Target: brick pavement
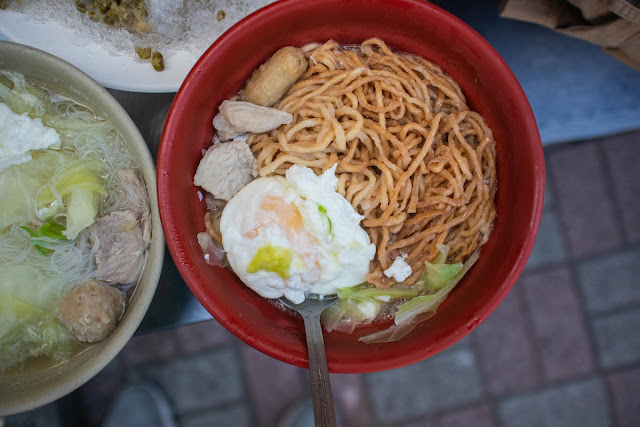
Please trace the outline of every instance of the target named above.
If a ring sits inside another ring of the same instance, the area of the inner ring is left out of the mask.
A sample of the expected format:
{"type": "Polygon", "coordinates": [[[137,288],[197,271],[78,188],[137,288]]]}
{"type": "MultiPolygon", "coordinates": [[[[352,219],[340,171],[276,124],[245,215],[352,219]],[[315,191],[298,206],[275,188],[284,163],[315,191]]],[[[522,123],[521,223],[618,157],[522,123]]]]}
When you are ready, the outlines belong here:
{"type": "MultiPolygon", "coordinates": [[[[637,426],[640,419],[640,201],[640,131],[594,140],[553,146],[545,150],[548,184],[542,223],[534,251],[520,280],[498,309],[468,337],[443,352],[420,363],[391,371],[362,375],[332,375],[334,395],[341,426],[476,426],[480,427],[577,426],[637,426]]],[[[174,407],[179,426],[274,426],[287,408],[309,396],[307,371],[270,359],[239,341],[213,321],[134,338],[110,366],[71,396],[37,411],[8,418],[6,426],[24,425],[25,420],[48,420],[50,426],[66,420],[69,401],[80,403],[80,413],[73,418],[77,425],[99,425],[116,393],[126,384],[150,380],[162,386],[174,407]]]]}

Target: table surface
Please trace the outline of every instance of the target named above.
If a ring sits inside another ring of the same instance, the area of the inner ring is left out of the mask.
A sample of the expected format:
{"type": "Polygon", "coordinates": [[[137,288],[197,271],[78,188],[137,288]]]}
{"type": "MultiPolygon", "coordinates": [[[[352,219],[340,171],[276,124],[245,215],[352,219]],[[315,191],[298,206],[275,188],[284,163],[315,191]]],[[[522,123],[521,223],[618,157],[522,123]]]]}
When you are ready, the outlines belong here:
{"type": "MultiPolygon", "coordinates": [[[[502,18],[497,15],[497,0],[470,2],[462,0],[450,0],[440,5],[470,25],[491,43],[512,69],[528,97],[536,118],[544,145],[593,138],[640,128],[640,73],[613,59],[596,46],[570,38],[539,26],[502,18]]],[[[209,319],[210,315],[191,294],[167,251],[162,274],[153,302],[139,329],[140,333],[183,325],[209,319]]],[[[152,94],[110,90],[136,123],[155,158],[164,121],[175,93],[152,94]]]]}

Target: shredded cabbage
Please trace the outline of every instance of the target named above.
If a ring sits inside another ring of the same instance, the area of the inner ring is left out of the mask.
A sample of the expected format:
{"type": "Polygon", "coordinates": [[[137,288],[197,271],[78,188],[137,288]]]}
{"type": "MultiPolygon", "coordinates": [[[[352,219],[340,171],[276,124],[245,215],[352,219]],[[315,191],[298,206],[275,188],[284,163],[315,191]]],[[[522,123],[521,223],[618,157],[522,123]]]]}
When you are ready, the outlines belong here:
{"type": "Polygon", "coordinates": [[[103,183],[99,175],[102,170],[100,163],[95,160],[83,159],[79,159],[75,156],[67,156],[68,163],[64,164],[45,184],[37,193],[37,200],[38,208],[42,208],[49,205],[55,201],[63,201],[66,196],[78,189],[90,190],[99,194],[106,195],[103,183]]]}
{"type": "Polygon", "coordinates": [[[96,217],[100,200],[98,193],[90,189],[79,188],[72,190],[69,197],[66,230],[62,233],[69,239],[73,239],[85,228],[92,224],[96,217]]]}
{"type": "Polygon", "coordinates": [[[336,330],[348,333],[352,332],[358,324],[372,322],[377,316],[381,307],[382,301],[376,300],[372,298],[364,298],[362,299],[355,299],[339,300],[334,304],[327,308],[322,314],[321,320],[325,329],[329,332],[336,330]]]}
{"type": "Polygon", "coordinates": [[[452,264],[436,263],[430,263],[427,261],[425,262],[426,268],[416,285],[423,287],[428,291],[437,291],[444,287],[448,283],[461,271],[463,264],[461,263],[452,264]]]}
{"type": "Polygon", "coordinates": [[[388,302],[394,299],[399,300],[416,297],[419,293],[420,289],[413,287],[393,286],[387,289],[379,289],[365,283],[357,286],[340,289],[337,294],[339,300],[333,305],[323,312],[322,319],[324,326],[327,331],[338,330],[349,333],[353,331],[356,325],[371,322],[377,318],[383,306],[383,302],[388,302]]]}
{"type": "Polygon", "coordinates": [[[45,355],[50,357],[54,360],[62,360],[69,355],[74,340],[72,335],[56,318],[57,307],[68,290],[68,284],[58,278],[45,277],[41,272],[34,268],[26,265],[16,266],[0,265],[0,372],[4,369],[18,364],[27,356],[36,356],[45,355]]]}
{"type": "Polygon", "coordinates": [[[75,155],[54,150],[35,153],[32,160],[18,165],[11,166],[0,173],[0,194],[3,194],[4,203],[0,208],[0,229],[12,224],[30,221],[37,219],[46,220],[66,211],[67,221],[67,231],[65,235],[72,240],[80,230],[92,223],[96,215],[101,195],[105,195],[106,191],[99,175],[103,169],[97,161],[90,159],[80,159],[75,155]]]}
{"type": "Polygon", "coordinates": [[[54,175],[56,170],[69,160],[69,155],[51,150],[41,153],[36,153],[30,161],[9,167],[0,173],[0,193],[4,199],[0,209],[0,229],[12,224],[29,221],[36,217],[36,194],[45,183],[54,175]]]}
{"type": "MultiPolygon", "coordinates": [[[[423,284],[426,288],[427,283],[435,283],[438,290],[434,293],[422,295],[416,297],[398,306],[394,319],[394,324],[388,328],[360,338],[359,340],[368,343],[392,342],[401,339],[414,329],[416,325],[434,315],[438,307],[477,260],[480,252],[476,250],[452,278],[441,274],[441,270],[427,268],[418,282],[423,284]],[[432,276],[429,280],[425,276],[432,276]]],[[[446,255],[436,260],[444,263],[446,255]]]]}

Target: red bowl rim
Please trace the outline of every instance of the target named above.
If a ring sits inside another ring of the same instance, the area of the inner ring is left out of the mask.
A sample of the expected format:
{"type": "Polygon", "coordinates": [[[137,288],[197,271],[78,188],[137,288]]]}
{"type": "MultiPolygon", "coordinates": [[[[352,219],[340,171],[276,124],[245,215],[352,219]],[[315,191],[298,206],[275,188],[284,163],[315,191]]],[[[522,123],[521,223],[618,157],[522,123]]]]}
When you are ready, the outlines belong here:
{"type": "MultiPolygon", "coordinates": [[[[216,40],[198,60],[181,85],[168,112],[159,145],[157,160],[157,180],[159,211],[169,251],[182,277],[196,298],[216,320],[237,337],[263,353],[282,361],[308,368],[308,363],[297,363],[285,349],[263,344],[260,340],[249,340],[229,311],[215,303],[203,286],[197,285],[199,280],[186,255],[185,244],[179,233],[167,199],[171,189],[171,183],[166,172],[170,158],[169,145],[169,131],[174,125],[174,113],[182,108],[187,101],[189,88],[198,77],[199,70],[216,48],[228,42],[233,33],[272,13],[280,12],[295,3],[305,3],[307,0],[279,0],[260,9],[239,21],[216,40]]],[[[505,61],[483,37],[467,24],[454,15],[428,2],[421,0],[378,0],[390,8],[403,5],[428,9],[441,15],[442,19],[451,21],[470,43],[487,54],[483,58],[493,63],[494,67],[500,70],[503,83],[514,94],[515,108],[523,113],[520,124],[532,138],[535,145],[532,161],[538,170],[536,193],[532,195],[535,201],[531,224],[531,231],[521,247],[520,256],[500,290],[492,296],[489,304],[485,304],[473,314],[477,322],[474,327],[484,321],[506,296],[522,273],[533,247],[540,223],[543,206],[545,183],[544,155],[537,125],[534,115],[525,93],[517,79],[505,61]]],[[[393,369],[416,363],[449,347],[464,337],[473,329],[460,324],[453,332],[427,349],[380,360],[373,359],[365,364],[337,362],[330,365],[330,371],[345,373],[367,373],[393,369]]]]}

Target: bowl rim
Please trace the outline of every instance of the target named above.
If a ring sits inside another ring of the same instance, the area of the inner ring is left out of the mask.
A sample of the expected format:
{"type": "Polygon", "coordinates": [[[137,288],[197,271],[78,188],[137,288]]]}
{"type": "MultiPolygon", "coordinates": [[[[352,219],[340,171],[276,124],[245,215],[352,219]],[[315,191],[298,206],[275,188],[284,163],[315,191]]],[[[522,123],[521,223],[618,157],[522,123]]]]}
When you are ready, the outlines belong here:
{"type": "MultiPolygon", "coordinates": [[[[75,366],[70,375],[55,376],[51,382],[41,383],[35,386],[36,390],[23,397],[5,400],[0,398],[0,415],[9,415],[37,408],[52,402],[75,390],[90,380],[112,361],[129,341],[138,328],[148,309],[155,294],[163,266],[165,247],[165,241],[158,210],[155,165],[149,148],[137,127],[126,111],[107,90],[80,69],[57,57],[39,49],[9,41],[0,41],[0,70],[5,64],[5,55],[13,55],[27,61],[31,61],[48,70],[55,69],[57,74],[66,76],[61,80],[53,76],[53,81],[40,81],[66,91],[70,95],[80,90],[90,99],[94,100],[93,108],[98,108],[112,119],[122,124],[122,132],[131,136],[127,141],[139,163],[140,171],[146,183],[150,204],[152,223],[152,236],[147,255],[146,261],[141,274],[141,289],[137,289],[133,296],[134,309],[129,309],[120,321],[117,328],[107,339],[98,344],[100,348],[92,353],[90,362],[75,366]],[[65,87],[64,82],[74,81],[74,87],[65,87]]],[[[0,397],[5,393],[13,393],[10,391],[0,391],[0,397]]]]}
{"type": "MultiPolygon", "coordinates": [[[[167,172],[169,160],[170,131],[175,125],[177,113],[188,102],[187,93],[190,87],[198,78],[199,70],[219,47],[227,43],[233,34],[271,14],[282,13],[291,5],[305,3],[305,0],[280,0],[262,8],[239,21],[215,41],[198,60],[185,79],[174,99],[165,122],[158,150],[157,174],[160,215],[169,250],[181,275],[193,294],[214,318],[238,338],[263,353],[284,362],[307,368],[308,363],[297,363],[285,350],[262,344],[260,340],[250,339],[230,314],[218,306],[202,286],[196,285],[200,281],[186,256],[186,245],[177,231],[176,222],[167,199],[171,185],[167,172]]],[[[534,144],[532,162],[536,164],[536,192],[530,196],[535,200],[530,225],[531,231],[523,242],[518,259],[499,291],[492,295],[492,299],[473,314],[476,319],[475,327],[488,317],[502,301],[513,287],[523,270],[533,247],[539,227],[543,208],[545,175],[544,153],[535,117],[522,87],[507,63],[484,37],[455,15],[431,3],[419,0],[376,0],[391,8],[395,6],[428,9],[453,23],[468,40],[488,54],[484,59],[493,63],[494,67],[500,70],[504,86],[509,86],[516,100],[514,108],[524,112],[520,125],[530,134],[534,144]]],[[[436,349],[427,349],[397,356],[392,359],[376,360],[365,363],[330,363],[330,371],[342,373],[364,373],[395,369],[421,361],[451,346],[465,336],[473,329],[460,324],[445,338],[435,344],[436,349]]],[[[342,0],[318,0],[312,3],[335,3],[342,0]]],[[[372,3],[372,0],[360,0],[361,3],[372,3]]]]}

